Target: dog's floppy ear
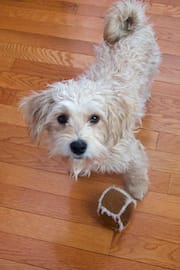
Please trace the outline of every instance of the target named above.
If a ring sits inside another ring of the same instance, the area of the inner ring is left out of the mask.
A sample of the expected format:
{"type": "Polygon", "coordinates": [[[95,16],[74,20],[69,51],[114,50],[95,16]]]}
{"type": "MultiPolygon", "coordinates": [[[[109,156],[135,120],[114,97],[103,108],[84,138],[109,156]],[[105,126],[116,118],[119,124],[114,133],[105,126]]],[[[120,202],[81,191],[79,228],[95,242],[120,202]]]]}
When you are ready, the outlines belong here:
{"type": "Polygon", "coordinates": [[[52,91],[53,90],[44,90],[46,91],[35,92],[30,96],[23,98],[20,103],[20,108],[22,111],[24,115],[26,121],[29,127],[30,135],[33,141],[38,140],[42,132],[46,127],[47,121],[46,123],[47,117],[53,106],[55,102],[53,98],[52,91]]]}
{"type": "Polygon", "coordinates": [[[119,142],[120,138],[127,138],[132,131],[134,130],[135,126],[136,119],[135,114],[136,116],[135,110],[135,106],[134,101],[130,99],[125,97],[118,97],[118,99],[114,100],[108,107],[108,120],[109,132],[109,136],[111,136],[113,140],[114,145],[115,144],[119,142]]]}

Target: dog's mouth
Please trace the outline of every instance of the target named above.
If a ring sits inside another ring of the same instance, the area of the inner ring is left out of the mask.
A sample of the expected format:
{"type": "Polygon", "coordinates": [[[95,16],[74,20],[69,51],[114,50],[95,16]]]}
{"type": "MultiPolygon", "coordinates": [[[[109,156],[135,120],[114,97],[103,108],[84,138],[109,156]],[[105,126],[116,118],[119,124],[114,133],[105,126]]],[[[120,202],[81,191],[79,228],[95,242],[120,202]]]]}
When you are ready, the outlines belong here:
{"type": "Polygon", "coordinates": [[[81,156],[77,155],[73,155],[72,158],[76,160],[82,160],[84,157],[84,155],[79,155],[81,156]]]}

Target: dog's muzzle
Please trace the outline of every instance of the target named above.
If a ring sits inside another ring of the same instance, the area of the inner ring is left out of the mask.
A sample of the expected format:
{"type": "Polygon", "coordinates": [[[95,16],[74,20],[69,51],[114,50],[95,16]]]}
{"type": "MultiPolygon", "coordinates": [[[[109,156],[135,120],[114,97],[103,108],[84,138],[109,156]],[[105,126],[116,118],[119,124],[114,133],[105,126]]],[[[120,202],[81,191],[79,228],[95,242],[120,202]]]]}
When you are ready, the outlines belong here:
{"type": "Polygon", "coordinates": [[[85,141],[81,140],[76,140],[78,141],[74,141],[70,144],[70,148],[73,154],[77,155],[79,157],[84,154],[87,148],[87,143],[85,141]]]}

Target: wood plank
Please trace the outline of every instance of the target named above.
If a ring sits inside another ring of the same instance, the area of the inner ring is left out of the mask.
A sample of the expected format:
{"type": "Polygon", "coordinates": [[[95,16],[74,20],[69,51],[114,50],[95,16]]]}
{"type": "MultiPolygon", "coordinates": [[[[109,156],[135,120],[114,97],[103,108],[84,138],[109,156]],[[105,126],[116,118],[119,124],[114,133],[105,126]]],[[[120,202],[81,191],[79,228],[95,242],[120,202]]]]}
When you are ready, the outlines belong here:
{"type": "Polygon", "coordinates": [[[10,124],[14,122],[15,125],[25,126],[22,116],[18,110],[18,108],[10,106],[11,105],[6,105],[0,104],[0,123],[6,123],[10,124]]]}
{"type": "Polygon", "coordinates": [[[162,152],[158,151],[150,150],[148,150],[148,153],[150,161],[150,165],[153,170],[159,170],[159,171],[172,173],[179,174],[180,172],[180,161],[179,156],[178,154],[162,152]]]}
{"type": "Polygon", "coordinates": [[[180,84],[180,71],[178,70],[172,69],[168,67],[160,66],[160,72],[157,77],[156,79],[159,81],[175,84],[180,84]]]}
{"type": "Polygon", "coordinates": [[[160,96],[154,89],[154,96],[152,93],[152,98],[148,104],[147,108],[147,112],[144,118],[143,123],[143,128],[145,129],[152,130],[160,132],[164,132],[165,129],[167,133],[171,133],[179,135],[180,133],[180,103],[180,99],[176,98],[176,94],[178,90],[177,86],[174,90],[174,96],[170,97],[168,93],[169,85],[168,85],[165,91],[165,95],[160,90],[160,96]]]}
{"type": "Polygon", "coordinates": [[[180,43],[176,42],[166,41],[168,40],[162,40],[158,39],[158,44],[160,47],[161,52],[165,54],[176,55],[180,56],[180,43]]]}
{"type": "MultiPolygon", "coordinates": [[[[53,173],[48,171],[37,170],[32,168],[23,167],[11,164],[0,162],[0,171],[2,176],[0,179],[0,183],[7,184],[44,192],[71,198],[86,201],[97,202],[101,194],[105,189],[111,185],[116,185],[122,187],[123,180],[121,176],[117,175],[107,175],[93,174],[90,179],[86,178],[79,178],[77,182],[76,182],[69,178],[68,174],[58,174],[58,171],[53,173]]],[[[154,171],[150,171],[150,190],[158,192],[167,193],[169,186],[169,175],[164,173],[154,171]]]]}
{"type": "Polygon", "coordinates": [[[82,72],[82,70],[78,68],[76,68],[58,65],[56,64],[45,63],[31,62],[30,61],[17,59],[12,67],[11,71],[15,73],[21,74],[25,74],[35,76],[41,76],[45,77],[48,76],[53,78],[54,77],[57,81],[58,79],[58,77],[63,78],[74,78],[81,74],[82,72]]]}
{"type": "MultiPolygon", "coordinates": [[[[69,67],[69,73],[71,72],[71,68],[74,68],[83,69],[88,66],[94,62],[94,57],[86,55],[71,53],[64,51],[62,52],[58,50],[47,49],[45,48],[41,48],[14,43],[7,43],[1,42],[0,45],[0,55],[2,55],[2,57],[7,57],[7,56],[19,59],[26,60],[31,64],[31,62],[30,61],[46,63],[60,65],[64,67],[69,67]]],[[[54,68],[54,75],[56,74],[56,70],[54,68]]],[[[62,73],[64,71],[62,70],[61,70],[62,73]]],[[[15,65],[17,64],[15,61],[15,65]]],[[[26,67],[25,63],[24,64],[26,67]]],[[[60,70],[60,66],[59,69],[60,70]]]]}
{"type": "MultiPolygon", "coordinates": [[[[180,8],[178,4],[174,2],[172,4],[170,3],[166,4],[162,3],[159,3],[159,1],[154,2],[152,1],[147,1],[145,2],[150,2],[150,4],[147,4],[147,14],[150,14],[168,16],[178,18],[180,17],[180,8]],[[168,5],[168,9],[167,7],[168,5]]],[[[107,8],[111,6],[111,2],[112,3],[114,2],[112,1],[109,3],[104,5],[104,4],[99,5],[97,4],[94,5],[93,3],[89,4],[90,3],[84,3],[80,4],[78,10],[77,9],[77,14],[85,16],[89,16],[102,17],[106,14],[107,8]]]]}
{"type": "MultiPolygon", "coordinates": [[[[177,28],[179,24],[179,18],[170,16],[166,16],[165,13],[162,17],[162,15],[157,15],[151,14],[149,18],[149,19],[153,26],[163,27],[168,28],[174,29],[176,31],[177,28]]],[[[179,10],[179,16],[180,14],[180,8],[179,10]]]]}
{"type": "MultiPolygon", "coordinates": [[[[90,6],[82,1],[73,0],[69,2],[61,1],[50,1],[52,2],[39,0],[35,2],[31,1],[21,1],[21,3],[18,3],[18,1],[6,0],[1,0],[1,4],[10,6],[12,8],[16,7],[36,9],[36,10],[40,8],[43,10],[54,11],[60,10],[64,12],[65,13],[69,13],[73,15],[75,13],[82,14],[88,17],[91,16],[95,16],[99,17],[104,16],[104,14],[106,10],[113,2],[112,0],[108,1],[101,1],[100,3],[92,1],[90,6]],[[96,12],[92,11],[96,10],[96,12]]],[[[150,1],[150,4],[147,5],[147,9],[148,13],[153,14],[155,14],[167,16],[178,17],[180,16],[180,12],[178,4],[174,1],[170,3],[169,2],[167,3],[159,1],[153,2],[155,1],[150,1]],[[167,10],[167,6],[168,4],[168,8],[167,10]]]]}
{"type": "Polygon", "coordinates": [[[0,67],[0,72],[5,71],[10,71],[12,66],[14,62],[14,59],[9,56],[10,55],[4,56],[3,57],[0,53],[0,64],[1,62],[0,67]]]}
{"type": "Polygon", "coordinates": [[[77,14],[83,16],[90,17],[88,16],[92,16],[100,18],[104,18],[105,15],[107,11],[107,8],[106,7],[93,5],[88,3],[89,4],[83,4],[85,3],[79,5],[76,15],[77,14]]]}
{"type": "Polygon", "coordinates": [[[178,99],[175,97],[173,97],[161,95],[156,94],[154,97],[152,94],[152,97],[150,101],[148,103],[148,114],[157,115],[161,115],[174,118],[175,119],[179,120],[180,118],[180,99],[178,99]]]}
{"type": "MultiPolygon", "coordinates": [[[[101,229],[101,224],[100,220],[97,215],[96,210],[97,206],[97,202],[92,200],[86,201],[74,199],[62,196],[58,196],[53,194],[42,192],[14,186],[15,185],[0,184],[0,206],[17,210],[21,210],[21,211],[54,218],[72,222],[84,224],[97,226],[101,229]]],[[[143,207],[140,207],[141,213],[137,207],[137,209],[131,222],[131,224],[128,228],[128,232],[138,235],[147,236],[151,235],[153,237],[172,242],[179,243],[180,235],[180,229],[179,224],[177,219],[169,218],[143,212],[143,207]]]]}
{"type": "Polygon", "coordinates": [[[76,13],[78,7],[77,3],[74,3],[65,1],[51,0],[52,1],[44,0],[36,0],[36,2],[35,2],[31,0],[21,0],[21,2],[20,2],[17,0],[1,0],[1,4],[9,5],[11,8],[11,6],[20,7],[20,8],[25,7],[29,8],[36,9],[40,8],[46,10],[55,10],[59,9],[63,11],[64,12],[73,14],[76,13]]]}
{"type": "MultiPolygon", "coordinates": [[[[157,3],[162,3],[160,4],[168,5],[170,3],[175,6],[179,6],[180,4],[177,0],[147,0],[145,1],[147,6],[157,3]]],[[[101,2],[97,2],[96,0],[91,0],[91,4],[98,7],[99,6],[108,7],[114,3],[114,1],[112,0],[101,0],[101,2]]],[[[84,4],[84,2],[88,2],[89,1],[79,0],[71,0],[72,3],[84,4]]]]}
{"type": "Polygon", "coordinates": [[[3,15],[9,17],[19,19],[26,19],[38,22],[49,22],[62,25],[71,25],[82,26],[89,28],[96,29],[100,29],[98,30],[103,31],[103,19],[95,17],[87,17],[86,19],[82,16],[75,14],[67,13],[63,13],[63,9],[59,8],[55,10],[43,10],[41,5],[39,8],[37,8],[32,10],[32,8],[24,8],[21,1],[21,6],[20,8],[16,6],[11,6],[4,4],[0,3],[0,8],[3,15]]]}
{"type": "Polygon", "coordinates": [[[2,184],[0,182],[0,206],[17,210],[19,210],[24,212],[33,213],[37,215],[45,216],[66,221],[83,224],[101,227],[101,224],[97,215],[97,201],[79,200],[63,196],[59,196],[52,194],[33,190],[12,185],[2,184]]]}
{"type": "Polygon", "coordinates": [[[180,174],[178,175],[173,174],[171,177],[171,182],[169,186],[169,190],[168,193],[171,194],[179,196],[180,194],[180,174]]]}
{"type": "Polygon", "coordinates": [[[27,213],[20,211],[0,207],[0,217],[1,221],[0,226],[0,231],[10,233],[16,234],[22,236],[31,237],[38,240],[49,241],[47,242],[58,243],[67,246],[83,249],[89,251],[98,252],[104,254],[108,254],[113,233],[113,232],[105,228],[101,228],[93,226],[80,224],[47,217],[27,213]]]}
{"type": "Polygon", "coordinates": [[[97,202],[101,194],[104,190],[115,182],[122,186],[122,179],[120,176],[98,175],[93,175],[89,180],[87,177],[79,178],[77,182],[69,177],[68,173],[63,174],[65,168],[61,166],[60,161],[59,164],[58,170],[54,169],[54,173],[50,172],[49,168],[46,165],[46,170],[39,170],[27,167],[24,167],[2,162],[0,162],[0,172],[3,177],[0,178],[0,183],[15,185],[20,187],[29,188],[33,190],[41,191],[54,194],[72,198],[80,200],[97,202]],[[11,168],[11,174],[9,169],[9,168],[11,168]]]}
{"type": "Polygon", "coordinates": [[[0,73],[0,87],[14,89],[26,90],[29,89],[29,91],[27,91],[27,94],[30,93],[30,90],[36,90],[45,89],[49,83],[57,82],[58,79],[61,80],[65,79],[65,78],[58,76],[58,78],[56,77],[54,76],[53,78],[48,77],[45,78],[41,76],[32,76],[25,74],[21,74],[10,72],[4,72],[0,73]]]}
{"type": "MultiPolygon", "coordinates": [[[[106,7],[108,7],[115,1],[111,0],[101,0],[100,2],[95,0],[91,0],[91,5],[98,7],[100,6],[101,8],[101,6],[106,7]]],[[[90,1],[78,0],[71,0],[72,3],[84,4],[86,1],[87,3],[90,1]]]]}
{"type": "Polygon", "coordinates": [[[2,258],[10,260],[15,260],[20,263],[27,263],[37,267],[42,267],[47,269],[56,270],[63,269],[72,270],[76,269],[83,270],[86,268],[89,270],[94,270],[94,268],[108,270],[110,266],[114,269],[118,269],[145,270],[162,270],[166,268],[162,268],[142,263],[134,262],[128,260],[117,258],[110,256],[106,256],[101,254],[89,252],[82,250],[51,243],[36,240],[31,238],[27,238],[20,236],[0,232],[0,251],[2,258]]]}
{"type": "Polygon", "coordinates": [[[180,136],[177,136],[172,134],[164,133],[160,133],[157,146],[157,149],[161,151],[173,153],[178,154],[180,154],[180,136]]]}
{"type": "Polygon", "coordinates": [[[152,4],[156,3],[160,3],[165,5],[169,5],[170,4],[174,6],[179,6],[180,5],[179,1],[173,0],[148,0],[146,1],[150,3],[148,4],[154,3],[152,4]]]}
{"type": "Polygon", "coordinates": [[[41,268],[32,266],[25,264],[23,264],[15,262],[2,259],[0,259],[0,265],[3,270],[13,270],[11,269],[16,270],[42,270],[45,268],[41,268]]]}
{"type": "Polygon", "coordinates": [[[6,105],[18,106],[18,104],[21,98],[22,98],[26,95],[28,94],[26,93],[28,92],[17,89],[12,89],[0,87],[0,103],[6,105]]]}
{"type": "MultiPolygon", "coordinates": [[[[127,234],[129,233],[134,235],[153,238],[167,241],[168,242],[172,242],[178,244],[180,244],[180,231],[179,220],[177,219],[162,217],[161,216],[147,213],[139,212],[137,208],[137,211],[135,211],[134,215],[130,224],[125,232],[127,234]]],[[[120,242],[121,236],[121,235],[116,234],[114,238],[115,242],[119,239],[120,242]]]]}
{"type": "Polygon", "coordinates": [[[110,254],[117,257],[129,259],[134,261],[135,260],[140,262],[151,263],[149,264],[165,267],[169,267],[175,269],[179,269],[180,265],[179,254],[180,250],[179,249],[179,245],[174,243],[169,242],[154,238],[150,237],[145,237],[141,236],[127,233],[128,234],[123,234],[119,241],[117,240],[113,244],[113,248],[110,254]]]}
{"type": "MultiPolygon", "coordinates": [[[[177,223],[180,218],[180,210],[179,212],[180,206],[180,199],[179,197],[167,194],[158,193],[154,192],[149,192],[143,202],[140,202],[138,206],[138,211],[155,215],[171,219],[171,218],[177,220],[177,223]]],[[[180,236],[180,230],[178,235],[180,236]]],[[[179,237],[177,237],[177,240],[179,240],[179,237]]]]}
{"type": "Polygon", "coordinates": [[[46,35],[22,32],[10,30],[0,29],[0,41],[6,43],[10,44],[14,42],[16,44],[21,44],[27,46],[31,46],[41,48],[52,49],[50,50],[66,51],[79,54],[94,55],[94,52],[93,43],[85,41],[76,40],[70,39],[66,39],[58,37],[54,37],[46,35]]]}
{"type": "Polygon", "coordinates": [[[171,41],[173,40],[175,42],[180,42],[180,34],[174,31],[170,28],[167,28],[156,26],[155,25],[154,30],[158,39],[166,40],[171,41]]]}
{"type": "Polygon", "coordinates": [[[179,90],[179,85],[177,84],[172,84],[163,82],[155,81],[153,82],[152,91],[152,96],[159,95],[159,94],[165,96],[176,97],[174,98],[178,99],[180,98],[179,95],[180,91],[179,90]]]}
{"type": "Polygon", "coordinates": [[[158,0],[159,1],[148,1],[151,3],[148,6],[148,13],[150,14],[154,14],[158,15],[167,16],[178,18],[180,17],[180,6],[178,5],[178,1],[173,1],[172,4],[168,1],[167,3],[162,3],[158,0]]]}
{"type": "Polygon", "coordinates": [[[136,138],[142,142],[145,147],[146,148],[150,149],[154,149],[156,148],[156,144],[158,139],[158,133],[156,132],[152,132],[148,130],[148,131],[144,129],[141,129],[139,133],[137,133],[136,138]]]}
{"type": "Polygon", "coordinates": [[[30,33],[40,34],[58,37],[65,38],[69,39],[82,40],[93,42],[98,42],[101,40],[102,36],[102,32],[97,30],[92,29],[81,26],[75,26],[77,25],[72,26],[68,25],[59,25],[48,22],[40,22],[38,23],[30,20],[24,19],[20,19],[16,20],[16,18],[12,18],[4,16],[1,16],[0,21],[0,27],[6,30],[10,30],[19,31],[30,33]]]}
{"type": "Polygon", "coordinates": [[[176,135],[180,135],[180,120],[176,118],[176,119],[171,116],[155,114],[151,114],[147,113],[143,121],[143,128],[146,129],[153,131],[159,132],[163,132],[166,131],[167,133],[171,133],[176,135]]]}
{"type": "MultiPolygon", "coordinates": [[[[180,8],[177,4],[177,2],[171,3],[173,4],[168,3],[168,7],[167,9],[167,4],[156,2],[153,3],[153,1],[145,1],[151,3],[147,4],[147,14],[159,15],[168,16],[176,18],[179,18],[180,16],[180,8]]],[[[91,2],[91,5],[82,3],[79,6],[77,13],[78,14],[85,16],[89,16],[102,17],[106,14],[107,8],[110,7],[113,2],[113,1],[108,2],[110,3],[98,3],[95,4],[91,2]]]]}
{"type": "Polygon", "coordinates": [[[180,57],[176,55],[176,56],[171,55],[167,54],[163,54],[162,58],[163,58],[162,64],[160,65],[164,66],[168,66],[171,69],[180,70],[180,57]]]}
{"type": "Polygon", "coordinates": [[[170,182],[170,174],[168,173],[161,172],[157,170],[157,171],[155,170],[149,169],[149,175],[150,187],[149,187],[151,191],[161,193],[168,193],[169,186],[170,182]]]}
{"type": "Polygon", "coordinates": [[[14,143],[22,146],[25,145],[32,147],[34,147],[39,148],[39,147],[48,149],[47,148],[47,145],[45,145],[44,140],[48,139],[44,136],[43,137],[40,143],[36,144],[33,144],[30,139],[28,130],[27,128],[22,126],[18,126],[14,124],[10,125],[6,123],[0,123],[0,131],[1,129],[0,136],[0,141],[4,142],[5,143],[14,143]]]}
{"type": "Polygon", "coordinates": [[[63,162],[61,158],[51,158],[51,160],[48,156],[48,151],[45,149],[41,148],[37,148],[25,145],[22,147],[21,145],[17,144],[10,144],[3,141],[1,141],[0,144],[1,151],[0,152],[0,161],[7,162],[13,164],[24,166],[32,168],[41,169],[54,172],[61,173],[66,173],[67,171],[67,162],[63,162]]]}

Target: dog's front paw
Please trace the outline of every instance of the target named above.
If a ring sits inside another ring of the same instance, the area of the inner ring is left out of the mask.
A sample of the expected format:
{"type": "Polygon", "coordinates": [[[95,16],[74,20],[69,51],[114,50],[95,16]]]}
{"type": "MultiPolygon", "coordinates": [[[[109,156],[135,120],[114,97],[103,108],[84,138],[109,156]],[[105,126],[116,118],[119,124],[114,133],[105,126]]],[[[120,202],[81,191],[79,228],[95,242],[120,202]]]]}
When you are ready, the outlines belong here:
{"type": "Polygon", "coordinates": [[[128,191],[135,199],[142,200],[147,192],[148,192],[148,186],[149,188],[148,181],[142,181],[142,182],[138,184],[136,183],[137,184],[133,183],[129,183],[127,186],[127,189],[128,191]]]}

